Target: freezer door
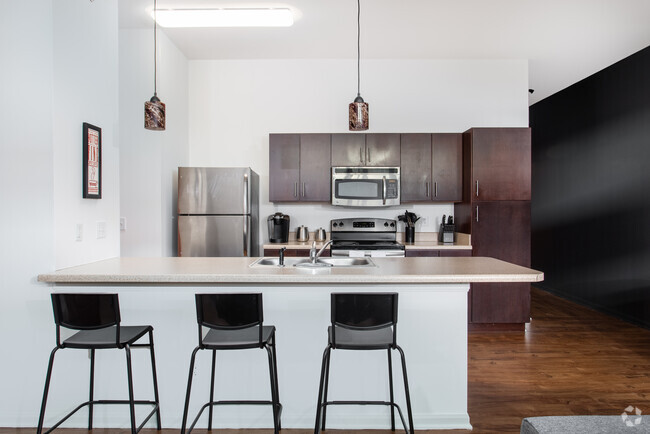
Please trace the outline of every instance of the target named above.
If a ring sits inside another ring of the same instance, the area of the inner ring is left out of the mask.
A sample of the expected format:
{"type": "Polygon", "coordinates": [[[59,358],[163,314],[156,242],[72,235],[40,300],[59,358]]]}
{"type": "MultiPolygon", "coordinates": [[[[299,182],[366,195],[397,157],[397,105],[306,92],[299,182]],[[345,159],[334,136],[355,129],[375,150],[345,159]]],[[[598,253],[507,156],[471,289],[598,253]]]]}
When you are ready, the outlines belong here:
{"type": "Polygon", "coordinates": [[[251,229],[252,220],[250,216],[240,215],[242,216],[179,216],[178,223],[178,242],[179,256],[188,257],[228,257],[257,256],[257,247],[253,240],[251,229]]]}
{"type": "Polygon", "coordinates": [[[251,213],[251,203],[253,199],[252,182],[253,172],[248,168],[178,167],[178,214],[219,214],[238,215],[251,213]]]}

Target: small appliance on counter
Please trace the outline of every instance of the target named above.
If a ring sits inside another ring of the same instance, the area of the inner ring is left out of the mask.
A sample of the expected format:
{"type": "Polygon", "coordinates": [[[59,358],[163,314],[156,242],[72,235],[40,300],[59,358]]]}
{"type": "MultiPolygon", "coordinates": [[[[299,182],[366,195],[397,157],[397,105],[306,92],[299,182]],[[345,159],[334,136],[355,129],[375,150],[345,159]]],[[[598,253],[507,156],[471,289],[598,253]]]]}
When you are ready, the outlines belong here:
{"type": "Polygon", "coordinates": [[[326,241],[327,237],[325,229],[324,229],[321,227],[315,231],[315,241],[321,242],[326,241]]]}
{"type": "Polygon", "coordinates": [[[289,235],[290,217],[279,212],[267,217],[269,239],[270,243],[287,243],[288,241],[289,235]]]}
{"type": "Polygon", "coordinates": [[[441,224],[438,233],[438,241],[444,243],[454,243],[454,238],[455,226],[453,216],[449,216],[448,220],[446,222],[446,217],[447,216],[443,215],[441,224]]]}
{"type": "Polygon", "coordinates": [[[301,225],[301,226],[297,228],[296,235],[296,240],[300,242],[305,242],[309,240],[309,231],[307,226],[301,225]]]}

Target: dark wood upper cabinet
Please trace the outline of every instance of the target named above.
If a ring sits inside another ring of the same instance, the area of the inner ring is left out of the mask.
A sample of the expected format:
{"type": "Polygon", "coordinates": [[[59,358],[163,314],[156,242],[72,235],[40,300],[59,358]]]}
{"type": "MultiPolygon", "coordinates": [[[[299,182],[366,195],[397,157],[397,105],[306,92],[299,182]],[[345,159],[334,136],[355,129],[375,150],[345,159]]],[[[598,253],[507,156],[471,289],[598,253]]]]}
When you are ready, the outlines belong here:
{"type": "Polygon", "coordinates": [[[298,201],[331,202],[330,189],[330,134],[269,134],[269,202],[293,202],[298,201]]]}
{"type": "Polygon", "coordinates": [[[432,159],[431,134],[401,134],[401,202],[414,202],[431,201],[432,183],[432,159]]]}
{"type": "Polygon", "coordinates": [[[471,155],[471,175],[469,189],[473,200],[531,200],[531,134],[529,128],[475,128],[468,131],[465,135],[464,149],[471,155]]]}
{"type": "Polygon", "coordinates": [[[331,144],[332,156],[331,158],[332,166],[362,166],[385,167],[393,167],[400,166],[400,134],[351,134],[332,134],[331,144]]]}
{"type": "Polygon", "coordinates": [[[269,201],[283,202],[298,201],[299,197],[298,189],[300,181],[300,136],[296,134],[269,134],[269,201]]]}
{"type": "Polygon", "coordinates": [[[300,200],[304,201],[331,202],[331,189],[330,134],[302,134],[300,137],[300,200]]]}
{"type": "Polygon", "coordinates": [[[365,166],[378,167],[400,167],[400,134],[366,134],[365,166]]]}
{"type": "Polygon", "coordinates": [[[431,197],[434,201],[455,202],[460,202],[462,198],[462,133],[435,133],[431,135],[432,151],[432,177],[433,185],[431,197]]]}
{"type": "Polygon", "coordinates": [[[435,133],[433,134],[401,134],[401,201],[406,202],[423,202],[427,201],[458,202],[462,200],[462,133],[435,133]]]}
{"type": "Polygon", "coordinates": [[[361,166],[365,165],[365,148],[366,134],[331,134],[331,162],[332,166],[361,166]]]}

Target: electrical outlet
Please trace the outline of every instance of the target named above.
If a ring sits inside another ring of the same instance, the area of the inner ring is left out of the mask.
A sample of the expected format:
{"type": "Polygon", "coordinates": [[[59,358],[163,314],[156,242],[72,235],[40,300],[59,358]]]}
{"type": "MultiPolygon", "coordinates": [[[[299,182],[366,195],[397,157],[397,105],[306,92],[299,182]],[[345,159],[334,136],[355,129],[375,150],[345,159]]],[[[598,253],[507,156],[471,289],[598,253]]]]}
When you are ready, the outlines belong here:
{"type": "Polygon", "coordinates": [[[125,231],[127,230],[127,226],[126,217],[120,217],[120,231],[125,231]]]}
{"type": "Polygon", "coordinates": [[[77,223],[75,226],[75,241],[79,242],[83,241],[83,224],[81,223],[77,223]]]}
{"type": "Polygon", "coordinates": [[[106,238],[106,222],[104,221],[100,221],[96,222],[96,237],[97,239],[101,239],[106,238]]]}
{"type": "Polygon", "coordinates": [[[422,216],[420,219],[421,220],[421,224],[422,226],[426,226],[428,224],[428,220],[427,217],[422,216]]]}

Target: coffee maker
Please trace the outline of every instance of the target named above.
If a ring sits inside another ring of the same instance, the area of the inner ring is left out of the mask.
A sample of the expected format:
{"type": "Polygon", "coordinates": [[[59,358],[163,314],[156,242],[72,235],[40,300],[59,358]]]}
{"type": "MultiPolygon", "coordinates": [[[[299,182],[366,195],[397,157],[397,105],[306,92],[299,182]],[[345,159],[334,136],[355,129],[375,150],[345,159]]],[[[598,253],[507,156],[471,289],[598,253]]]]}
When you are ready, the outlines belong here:
{"type": "Polygon", "coordinates": [[[288,243],[290,221],[290,217],[279,212],[278,212],[273,215],[270,215],[267,219],[268,226],[269,240],[272,243],[288,243]]]}

